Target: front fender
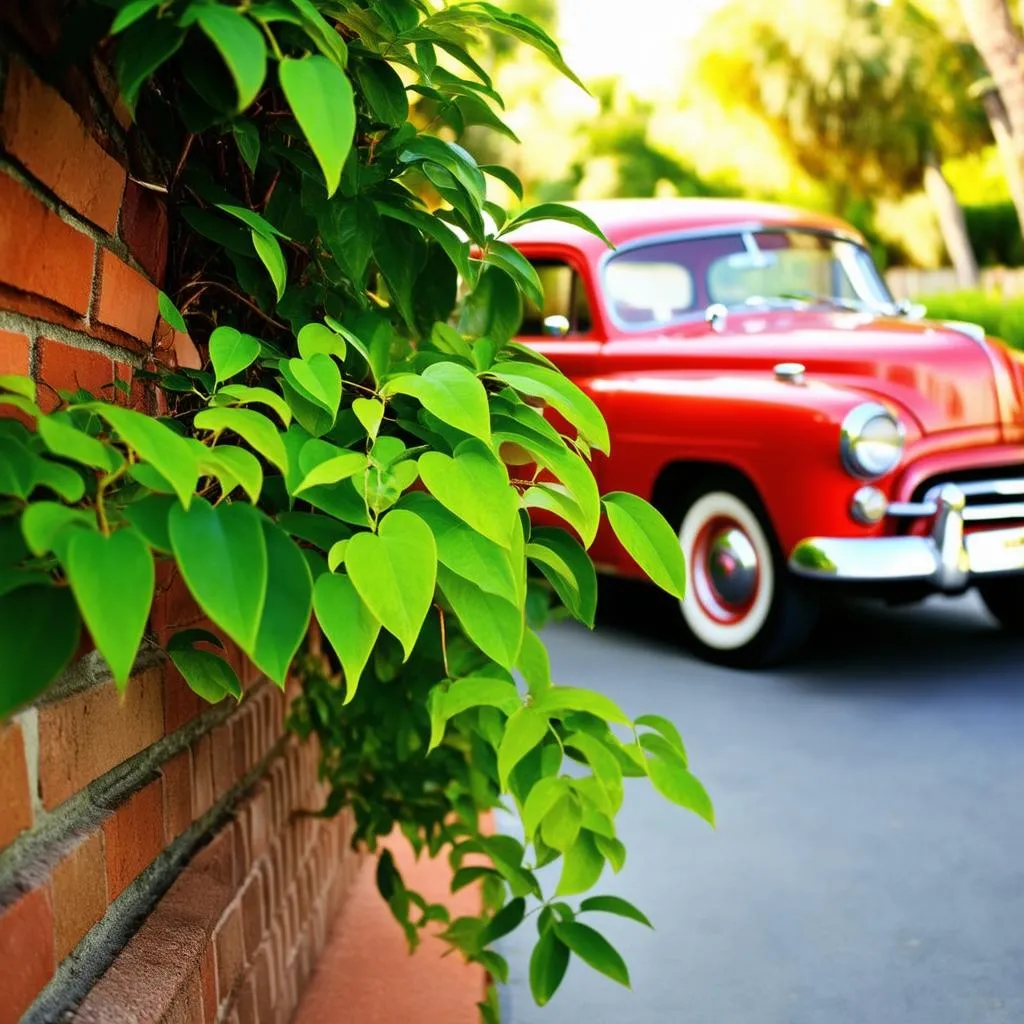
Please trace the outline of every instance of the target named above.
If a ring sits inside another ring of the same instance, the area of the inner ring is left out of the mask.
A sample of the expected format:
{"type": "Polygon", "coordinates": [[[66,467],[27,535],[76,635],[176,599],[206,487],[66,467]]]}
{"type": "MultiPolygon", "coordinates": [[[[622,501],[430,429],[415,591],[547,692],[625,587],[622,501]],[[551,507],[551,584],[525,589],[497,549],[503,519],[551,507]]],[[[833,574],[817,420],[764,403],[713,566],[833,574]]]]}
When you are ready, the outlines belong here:
{"type": "MultiPolygon", "coordinates": [[[[784,553],[808,535],[869,536],[883,528],[862,526],[852,521],[848,510],[853,493],[863,484],[842,467],[839,450],[840,426],[847,413],[867,398],[856,390],[814,382],[796,385],[760,375],[689,375],[658,373],[607,375],[581,382],[606,415],[612,439],[612,456],[599,467],[601,491],[628,490],[650,499],[661,473],[672,464],[693,462],[722,464],[743,473],[757,489],[784,553]]],[[[599,538],[594,557],[628,573],[632,569],[605,535],[599,538]]],[[[887,478],[877,483],[885,490],[887,478]]]]}

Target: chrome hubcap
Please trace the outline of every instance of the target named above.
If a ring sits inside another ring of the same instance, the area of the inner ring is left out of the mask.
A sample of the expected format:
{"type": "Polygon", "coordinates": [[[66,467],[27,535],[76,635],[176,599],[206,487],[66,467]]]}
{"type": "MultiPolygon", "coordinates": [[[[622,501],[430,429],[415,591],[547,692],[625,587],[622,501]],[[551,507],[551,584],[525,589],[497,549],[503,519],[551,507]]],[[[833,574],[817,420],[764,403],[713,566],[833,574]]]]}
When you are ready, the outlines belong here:
{"type": "Polygon", "coordinates": [[[757,553],[746,534],[738,527],[728,527],[715,534],[707,548],[707,578],[716,596],[724,605],[735,607],[744,605],[753,598],[758,582],[758,568],[757,553]]]}

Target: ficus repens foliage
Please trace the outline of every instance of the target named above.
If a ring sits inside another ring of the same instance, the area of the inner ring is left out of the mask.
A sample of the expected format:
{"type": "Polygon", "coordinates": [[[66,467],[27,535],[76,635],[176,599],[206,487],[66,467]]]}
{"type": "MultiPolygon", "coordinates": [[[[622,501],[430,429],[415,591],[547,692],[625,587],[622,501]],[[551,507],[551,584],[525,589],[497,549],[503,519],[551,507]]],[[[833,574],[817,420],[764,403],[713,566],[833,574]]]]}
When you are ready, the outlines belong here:
{"type": "MultiPolygon", "coordinates": [[[[530,21],[481,0],[272,0],[226,4],[212,0],[83,0],[75,33],[108,58],[147,150],[144,185],[166,192],[172,218],[171,266],[159,310],[170,329],[189,332],[205,352],[205,366],[160,374],[167,414],[150,418],[111,394],[62,393],[59,407],[43,414],[29,379],[0,377],[0,400],[32,425],[0,419],[0,715],[31,701],[63,670],[86,628],[120,688],[128,683],[154,598],[156,562],[171,561],[206,616],[280,686],[292,672],[304,684],[290,721],[299,734],[318,736],[331,795],[321,814],[352,808],[356,841],[370,847],[397,828],[420,850],[448,855],[455,888],[482,885],[482,913],[458,918],[407,888],[388,853],[379,857],[378,886],[412,943],[432,923],[452,947],[503,981],[509,969],[494,944],[530,917],[537,933],[529,980],[538,1003],[551,999],[572,956],[626,985],[628,968],[596,927],[605,913],[649,923],[630,903],[594,891],[627,857],[615,826],[627,778],[647,779],[669,800],[712,821],[712,809],[673,724],[654,714],[631,719],[606,695],[555,684],[539,630],[553,609],[593,625],[597,588],[588,548],[602,518],[656,583],[678,596],[684,583],[679,546],[661,515],[632,494],[598,494],[589,456],[610,450],[607,427],[592,400],[541,356],[514,342],[524,295],[539,295],[536,273],[501,236],[525,221],[556,217],[600,234],[579,210],[550,204],[511,212],[489,199],[489,178],[514,206],[522,192],[512,172],[481,165],[443,134],[468,122],[502,130],[500,98],[474,57],[481,33],[497,33],[539,50],[570,77],[555,43],[530,21]],[[481,813],[500,804],[520,816],[520,837],[481,831],[481,813]]],[[[245,698],[212,633],[183,629],[168,640],[165,653],[202,698],[245,698]]],[[[498,1017],[494,998],[480,1005],[486,1020],[498,1017]]]]}

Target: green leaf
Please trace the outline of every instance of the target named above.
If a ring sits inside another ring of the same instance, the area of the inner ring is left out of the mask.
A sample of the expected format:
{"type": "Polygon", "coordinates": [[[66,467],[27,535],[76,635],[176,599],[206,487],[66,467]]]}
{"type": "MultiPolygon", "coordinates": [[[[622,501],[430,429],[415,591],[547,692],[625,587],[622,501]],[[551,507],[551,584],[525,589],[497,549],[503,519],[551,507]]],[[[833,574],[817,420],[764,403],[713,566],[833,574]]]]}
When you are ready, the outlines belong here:
{"type": "Polygon", "coordinates": [[[486,592],[470,581],[441,567],[438,571],[438,584],[470,640],[496,663],[509,670],[514,667],[521,644],[524,627],[523,608],[500,597],[486,592]]]}
{"type": "Polygon", "coordinates": [[[336,357],[340,360],[344,360],[347,347],[344,338],[323,324],[317,323],[310,323],[303,326],[299,331],[297,337],[298,348],[301,356],[306,359],[316,354],[336,357]]]}
{"type": "Polygon", "coordinates": [[[544,304],[544,297],[542,285],[536,269],[520,251],[507,243],[492,239],[488,241],[484,256],[485,262],[502,270],[514,280],[528,298],[537,306],[542,308],[544,304]]]}
{"type": "Polygon", "coordinates": [[[0,391],[5,391],[13,393],[29,400],[33,400],[35,396],[35,383],[30,377],[13,374],[0,374],[0,391]]]}
{"type": "Polygon", "coordinates": [[[530,989],[533,997],[538,1006],[545,1006],[557,990],[564,978],[570,957],[570,950],[550,927],[541,936],[531,955],[529,970],[530,989]]]}
{"type": "Polygon", "coordinates": [[[64,670],[78,646],[82,624],[74,598],[68,588],[45,585],[21,586],[0,597],[0,677],[0,720],[5,718],[38,695],[64,670]]]}
{"type": "Polygon", "coordinates": [[[30,503],[21,518],[21,529],[28,548],[35,556],[42,556],[57,549],[60,537],[71,528],[80,528],[97,529],[94,515],[83,510],[71,508],[56,502],[39,501],[30,503]]]}
{"type": "Polygon", "coordinates": [[[302,16],[307,31],[321,53],[335,62],[341,68],[345,68],[347,61],[347,47],[335,29],[323,16],[312,0],[290,0],[292,6],[299,11],[302,16]]]}
{"type": "Polygon", "coordinates": [[[431,736],[428,752],[436,747],[443,740],[445,726],[452,717],[468,709],[478,707],[493,707],[511,715],[523,704],[515,685],[508,680],[473,674],[456,681],[447,687],[443,683],[432,690],[430,703],[431,725],[431,736]]]}
{"type": "Polygon", "coordinates": [[[465,282],[471,286],[476,281],[475,263],[470,261],[470,249],[468,243],[461,238],[436,215],[412,208],[401,207],[389,202],[376,201],[375,210],[382,215],[401,221],[415,228],[439,244],[465,282]]]}
{"type": "Polygon", "coordinates": [[[498,753],[498,772],[503,788],[507,788],[509,775],[514,767],[535,747],[548,735],[550,727],[547,717],[530,707],[523,707],[516,711],[508,720],[498,753]]]}
{"type": "Polygon", "coordinates": [[[617,873],[624,867],[626,859],[626,847],[616,838],[598,834],[594,836],[597,847],[612,867],[613,871],[617,873]]]}
{"type": "Polygon", "coordinates": [[[244,371],[259,357],[260,345],[258,340],[231,327],[222,326],[215,329],[209,337],[209,352],[215,375],[215,382],[220,383],[244,371]]]}
{"type": "Polygon", "coordinates": [[[266,73],[266,47],[262,34],[254,24],[232,7],[220,4],[194,4],[191,8],[200,27],[220,53],[234,80],[238,95],[238,111],[244,110],[253,102],[262,87],[266,73]]]}
{"type": "Polygon", "coordinates": [[[566,608],[580,621],[592,629],[595,621],[598,591],[596,573],[592,561],[577,541],[563,530],[551,527],[538,527],[531,533],[531,541],[526,550],[527,555],[537,563],[546,577],[552,584],[566,608]]]}
{"type": "Polygon", "coordinates": [[[377,121],[389,126],[402,124],[407,120],[409,112],[409,102],[402,79],[389,63],[383,60],[363,59],[354,65],[355,74],[364,98],[377,121]]]}
{"type": "Polygon", "coordinates": [[[523,315],[522,298],[514,282],[502,271],[494,267],[486,267],[480,275],[476,286],[463,303],[458,329],[462,333],[473,338],[488,338],[500,345],[509,342],[519,330],[523,315]]]}
{"type": "Polygon", "coordinates": [[[525,914],[525,898],[517,897],[504,906],[488,923],[481,937],[481,945],[493,943],[511,932],[521,924],[525,914]]]}
{"type": "Polygon", "coordinates": [[[381,389],[384,397],[399,393],[415,397],[430,412],[444,422],[487,443],[491,440],[490,420],[487,394],[480,380],[467,367],[448,361],[431,364],[420,374],[403,374],[393,378],[381,389]]]}
{"type": "Polygon", "coordinates": [[[518,498],[510,483],[504,466],[482,442],[468,439],[457,447],[453,458],[438,452],[428,452],[419,458],[420,477],[431,494],[446,508],[484,536],[506,549],[510,546],[512,530],[518,526],[518,498]]]}
{"type": "Polygon", "coordinates": [[[34,488],[37,480],[36,467],[41,460],[23,444],[13,437],[0,436],[0,494],[12,495],[26,500],[34,488]]]}
{"type": "Polygon", "coordinates": [[[260,233],[255,229],[251,229],[251,239],[257,254],[267,271],[275,288],[276,297],[278,302],[282,299],[287,285],[287,268],[281,247],[276,238],[260,233]]]}
{"type": "Polygon", "coordinates": [[[579,912],[600,912],[609,913],[635,921],[653,929],[651,922],[641,911],[628,901],[620,897],[614,896],[593,896],[585,899],[581,902],[579,908],[579,912]]]}
{"type": "Polygon", "coordinates": [[[613,492],[603,496],[603,506],[615,536],[648,577],[665,591],[681,600],[685,590],[685,575],[682,551],[677,535],[661,514],[648,503],[635,495],[624,492],[613,492]]]}
{"type": "Polygon", "coordinates": [[[307,541],[324,551],[328,551],[336,543],[351,536],[351,529],[330,516],[313,514],[306,512],[281,512],[277,518],[278,525],[291,535],[307,541]]]}
{"type": "Polygon", "coordinates": [[[482,172],[500,181],[513,192],[519,200],[522,200],[524,192],[522,183],[516,174],[508,168],[498,165],[483,164],[479,166],[482,172]]]}
{"type": "MultiPolygon", "coordinates": [[[[361,453],[334,448],[338,454],[316,463],[314,467],[306,472],[301,482],[293,493],[297,495],[311,487],[335,484],[364,471],[367,465],[367,457],[361,453]]],[[[305,452],[312,445],[325,443],[314,440],[309,442],[300,455],[300,463],[305,469],[305,452]]]]}
{"type": "Polygon", "coordinates": [[[261,144],[259,131],[253,122],[244,118],[238,120],[231,126],[239,152],[243,160],[250,171],[255,172],[259,159],[261,144]]]}
{"type": "Polygon", "coordinates": [[[522,394],[541,399],[557,411],[578,430],[581,437],[593,447],[606,454],[610,448],[608,430],[600,411],[593,401],[580,388],[557,371],[533,363],[506,361],[487,372],[522,394]]]}
{"type": "Polygon", "coordinates": [[[713,805],[701,782],[686,768],[682,758],[673,752],[665,756],[650,756],[646,758],[647,772],[656,790],[672,802],[694,812],[714,827],[715,822],[713,805]]]}
{"type": "Polygon", "coordinates": [[[582,753],[593,772],[598,788],[583,792],[586,797],[594,799],[598,810],[613,817],[621,807],[623,799],[623,773],[621,765],[612,752],[601,740],[587,733],[579,732],[571,735],[564,741],[566,747],[574,749],[582,753]]]}
{"type": "Polygon", "coordinates": [[[520,599],[512,564],[510,552],[483,536],[445,508],[435,498],[421,492],[413,492],[402,498],[402,507],[414,512],[426,522],[434,534],[440,564],[452,572],[470,581],[484,592],[502,598],[514,604],[520,604],[520,599]]]}
{"type": "Polygon", "coordinates": [[[117,468],[121,461],[120,456],[101,442],[76,426],[70,416],[61,412],[38,417],[37,428],[46,446],[53,454],[108,473],[117,468]]]}
{"type": "Polygon", "coordinates": [[[583,712],[595,715],[607,721],[630,726],[632,722],[612,699],[595,691],[578,688],[556,686],[548,689],[538,696],[534,706],[546,713],[557,717],[564,712],[583,712]]]}
{"type": "Polygon", "coordinates": [[[575,226],[599,238],[612,249],[612,244],[593,220],[580,209],[560,203],[541,203],[520,213],[509,221],[502,234],[507,234],[527,223],[544,220],[557,220],[575,226]]]}
{"type": "Polygon", "coordinates": [[[580,832],[582,814],[579,801],[574,794],[570,793],[562,797],[549,811],[541,823],[540,830],[543,843],[552,849],[564,852],[574,847],[580,832]]]}
{"type": "Polygon", "coordinates": [[[516,666],[525,680],[530,693],[535,699],[551,686],[551,675],[548,653],[544,644],[534,631],[527,628],[524,634],[516,666]]]}
{"type": "Polygon", "coordinates": [[[570,781],[563,777],[545,777],[538,780],[530,790],[525,802],[522,813],[522,819],[525,835],[528,840],[532,839],[540,823],[558,802],[570,792],[570,781]]]}
{"type": "Polygon", "coordinates": [[[187,630],[174,634],[167,646],[168,655],[191,689],[209,703],[215,704],[229,695],[240,701],[243,689],[234,670],[228,662],[215,653],[191,646],[198,640],[219,643],[219,639],[211,635],[202,635],[203,631],[187,630]]]}
{"type": "Polygon", "coordinates": [[[437,567],[435,542],[429,527],[414,513],[395,509],[381,519],[377,534],[360,533],[352,538],[346,551],[345,566],[358,593],[384,627],[401,642],[406,658],[410,656],[433,598],[437,567]]]}
{"type": "Polygon", "coordinates": [[[292,358],[279,364],[279,369],[287,382],[308,400],[319,406],[332,417],[336,417],[341,400],[342,386],[340,371],[334,359],[322,353],[314,353],[307,358],[292,358]]]}
{"type": "Polygon", "coordinates": [[[266,598],[252,655],[253,661],[272,680],[284,689],[290,666],[308,628],[313,601],[313,582],[308,565],[299,548],[284,531],[264,518],[261,522],[266,545],[267,561],[266,598]]]}
{"type": "Polygon", "coordinates": [[[602,935],[592,928],[579,922],[556,922],[553,927],[555,934],[578,956],[591,967],[629,989],[630,985],[628,970],[621,956],[602,935]]]}
{"type": "Polygon", "coordinates": [[[195,416],[194,423],[198,429],[218,432],[224,430],[230,430],[245,440],[249,445],[275,465],[284,473],[288,473],[288,460],[282,437],[269,419],[263,415],[250,410],[234,409],[210,409],[204,410],[195,416]]]}
{"type": "Polygon", "coordinates": [[[173,495],[150,494],[125,506],[122,512],[126,519],[152,548],[163,553],[170,554],[172,550],[169,533],[168,519],[171,508],[179,503],[173,495]]]}
{"type": "Polygon", "coordinates": [[[187,440],[160,421],[133,410],[95,402],[88,407],[107,421],[144,462],[151,464],[169,483],[185,508],[189,507],[198,479],[198,467],[196,458],[187,440]]]}
{"type": "Polygon", "coordinates": [[[376,439],[384,414],[384,405],[380,400],[360,397],[353,400],[352,410],[356,417],[367,432],[368,437],[372,440],[376,439]]]}
{"type": "Polygon", "coordinates": [[[334,194],[340,182],[341,171],[352,145],[355,129],[355,111],[353,91],[347,76],[337,65],[325,57],[314,55],[298,60],[287,58],[281,61],[279,69],[280,80],[285,96],[323,171],[328,197],[334,194]]]}
{"type": "Polygon", "coordinates": [[[78,530],[71,535],[67,546],[64,567],[78,606],[97,648],[109,664],[117,686],[122,690],[127,683],[149,615],[155,587],[155,569],[149,546],[139,533],[129,526],[108,536],[89,530],[78,530]]]}
{"type": "Polygon", "coordinates": [[[85,495],[85,484],[81,474],[76,470],[57,462],[51,462],[45,459],[39,459],[35,465],[36,486],[48,488],[69,503],[78,503],[85,495]]]}
{"type": "Polygon", "coordinates": [[[634,726],[645,726],[654,730],[682,757],[685,766],[687,759],[686,746],[676,726],[669,720],[659,715],[645,714],[634,719],[634,726]]]}
{"type": "Polygon", "coordinates": [[[109,35],[115,35],[125,30],[150,11],[159,6],[162,0],[131,0],[120,9],[109,29],[109,35]]]}
{"type": "Polygon", "coordinates": [[[266,599],[268,572],[267,546],[260,516],[252,506],[242,503],[222,504],[215,507],[197,497],[188,510],[178,506],[170,510],[169,529],[173,552],[188,588],[205,613],[251,656],[255,648],[266,599]]]}
{"type": "Polygon", "coordinates": [[[122,97],[133,114],[142,87],[157,69],[172,57],[185,39],[185,32],[171,19],[147,18],[131,26],[120,40],[115,53],[114,66],[122,97]]]}
{"type": "Polygon", "coordinates": [[[314,589],[314,607],[316,616],[325,635],[337,654],[343,670],[347,689],[345,703],[349,702],[355,695],[360,678],[380,632],[381,624],[361,598],[349,577],[326,572],[318,577],[314,589]]]}
{"type": "Polygon", "coordinates": [[[254,232],[268,238],[274,237],[287,238],[284,234],[264,217],[249,208],[236,206],[231,204],[217,203],[216,208],[226,213],[245,224],[254,232]]]}
{"type": "Polygon", "coordinates": [[[216,397],[218,405],[223,404],[239,405],[260,404],[265,405],[272,409],[278,416],[285,428],[290,425],[292,417],[291,410],[284,398],[267,388],[235,384],[222,387],[218,390],[216,397]]]}
{"type": "Polygon", "coordinates": [[[169,297],[162,291],[158,291],[158,306],[160,315],[173,329],[182,333],[187,333],[187,326],[180,312],[169,297]]]}

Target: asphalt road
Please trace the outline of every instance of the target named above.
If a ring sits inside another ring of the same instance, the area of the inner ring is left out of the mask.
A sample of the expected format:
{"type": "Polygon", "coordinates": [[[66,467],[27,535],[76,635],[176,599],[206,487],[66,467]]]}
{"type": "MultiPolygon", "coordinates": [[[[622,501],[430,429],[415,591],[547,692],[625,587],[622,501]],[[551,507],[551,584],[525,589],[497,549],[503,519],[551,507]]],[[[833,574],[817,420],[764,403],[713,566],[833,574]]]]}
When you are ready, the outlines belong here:
{"type": "Polygon", "coordinates": [[[641,605],[626,622],[601,625],[595,633],[563,623],[546,631],[558,683],[591,685],[618,699],[628,713],[659,712],[672,718],[683,732],[692,765],[717,804],[718,831],[664,801],[644,782],[629,785],[620,821],[629,856],[623,873],[603,877],[601,890],[630,898],[652,917],[657,931],[602,914],[603,930],[628,960],[634,986],[630,993],[574,961],[559,993],[544,1010],[534,1006],[528,990],[528,958],[536,930],[527,925],[504,942],[514,981],[502,992],[505,1024],[1019,1024],[1024,1021],[1024,645],[996,632],[975,596],[899,609],[852,607],[820,632],[804,659],[784,669],[752,675],[709,666],[681,654],[648,625],[641,605]]]}

